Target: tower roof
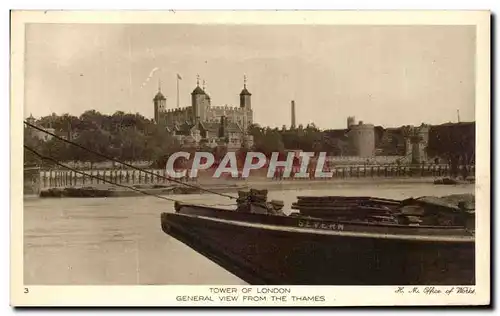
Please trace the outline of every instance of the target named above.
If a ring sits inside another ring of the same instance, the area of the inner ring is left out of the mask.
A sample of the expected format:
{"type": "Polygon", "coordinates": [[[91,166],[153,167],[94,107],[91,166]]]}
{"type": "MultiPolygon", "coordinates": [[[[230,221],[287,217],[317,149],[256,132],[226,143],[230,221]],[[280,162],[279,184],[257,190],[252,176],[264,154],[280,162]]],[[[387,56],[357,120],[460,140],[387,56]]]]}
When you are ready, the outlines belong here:
{"type": "Polygon", "coordinates": [[[247,90],[246,85],[242,90],[240,94],[241,95],[246,95],[251,96],[251,93],[247,90]]]}
{"type": "Polygon", "coordinates": [[[199,85],[200,78],[198,74],[197,77],[197,85],[195,89],[193,90],[191,94],[194,95],[204,95],[205,93],[204,89],[202,89],[199,85]]]}
{"type": "Polygon", "coordinates": [[[162,91],[158,91],[158,92],[154,98],[154,101],[162,100],[166,100],[166,97],[160,92],[162,91]]]}
{"type": "Polygon", "coordinates": [[[205,93],[201,87],[200,88],[198,84],[197,87],[193,90],[192,95],[201,95],[205,94],[205,93]]]}
{"type": "Polygon", "coordinates": [[[247,95],[247,96],[251,96],[251,93],[247,90],[246,83],[247,79],[245,74],[244,76],[244,86],[240,94],[240,96],[247,95]]]}
{"type": "Polygon", "coordinates": [[[161,92],[161,79],[159,79],[158,82],[158,91],[156,95],[153,100],[156,101],[162,100],[166,100],[166,98],[161,92]]]}

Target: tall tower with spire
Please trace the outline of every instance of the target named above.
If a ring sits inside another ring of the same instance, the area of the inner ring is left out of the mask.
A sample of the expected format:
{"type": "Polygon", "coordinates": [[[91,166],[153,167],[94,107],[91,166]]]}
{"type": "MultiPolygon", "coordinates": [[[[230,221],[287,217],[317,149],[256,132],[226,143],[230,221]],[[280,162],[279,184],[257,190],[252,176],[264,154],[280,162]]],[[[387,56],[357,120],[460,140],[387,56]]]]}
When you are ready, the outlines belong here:
{"type": "Polygon", "coordinates": [[[241,108],[245,108],[249,110],[251,109],[251,94],[247,89],[247,78],[245,74],[244,77],[244,85],[242,90],[240,93],[240,106],[241,108]]]}
{"type": "Polygon", "coordinates": [[[203,122],[205,118],[206,106],[205,102],[206,98],[206,94],[204,90],[200,87],[200,79],[198,74],[197,79],[197,85],[191,94],[192,98],[192,116],[193,114],[192,121],[194,123],[199,121],[203,122]]]}
{"type": "Polygon", "coordinates": [[[163,121],[163,117],[165,112],[166,112],[166,97],[162,94],[161,89],[161,80],[159,80],[158,85],[158,91],[156,95],[153,100],[154,108],[154,120],[156,124],[158,124],[163,121]]]}

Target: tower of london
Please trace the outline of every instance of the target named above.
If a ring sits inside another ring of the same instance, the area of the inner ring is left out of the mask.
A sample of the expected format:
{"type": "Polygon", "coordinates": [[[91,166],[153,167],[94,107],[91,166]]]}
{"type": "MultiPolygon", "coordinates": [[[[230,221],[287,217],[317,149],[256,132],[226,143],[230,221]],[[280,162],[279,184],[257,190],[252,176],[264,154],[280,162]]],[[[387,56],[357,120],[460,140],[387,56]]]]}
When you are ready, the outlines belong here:
{"type": "Polygon", "coordinates": [[[250,126],[253,122],[253,111],[251,105],[251,93],[247,90],[246,79],[239,95],[239,106],[230,106],[226,105],[216,106],[212,106],[210,95],[206,92],[204,88],[200,87],[198,78],[197,84],[191,94],[191,106],[169,109],[167,109],[167,99],[162,93],[160,89],[153,100],[154,106],[154,118],[156,123],[164,125],[169,128],[173,128],[177,125],[183,124],[187,122],[191,124],[202,123],[219,123],[224,116],[227,122],[239,125],[242,129],[250,126]]]}
{"type": "Polygon", "coordinates": [[[191,94],[191,106],[171,109],[167,109],[167,99],[162,93],[160,88],[153,100],[154,108],[154,119],[156,123],[163,126],[186,147],[200,146],[202,145],[212,147],[223,144],[230,150],[237,150],[243,146],[247,146],[251,147],[253,143],[253,137],[247,134],[248,127],[253,124],[253,111],[251,105],[251,93],[248,91],[245,78],[242,89],[239,95],[239,106],[212,106],[210,97],[204,87],[200,87],[198,78],[197,84],[191,94]]]}

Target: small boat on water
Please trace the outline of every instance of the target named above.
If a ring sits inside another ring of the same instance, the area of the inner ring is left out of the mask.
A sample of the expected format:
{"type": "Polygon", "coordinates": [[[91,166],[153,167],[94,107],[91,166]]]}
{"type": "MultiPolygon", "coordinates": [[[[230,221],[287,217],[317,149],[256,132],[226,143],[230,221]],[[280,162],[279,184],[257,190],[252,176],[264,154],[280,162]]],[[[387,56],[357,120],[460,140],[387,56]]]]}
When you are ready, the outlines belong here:
{"type": "Polygon", "coordinates": [[[164,232],[177,239],[250,284],[257,285],[475,285],[475,256],[474,211],[469,202],[462,200],[454,201],[425,197],[400,201],[368,197],[299,197],[292,207],[296,212],[284,214],[282,201],[267,201],[267,191],[250,190],[250,192],[240,192],[237,206],[234,210],[191,204],[176,203],[174,213],[161,213],[161,225],[164,232]]]}

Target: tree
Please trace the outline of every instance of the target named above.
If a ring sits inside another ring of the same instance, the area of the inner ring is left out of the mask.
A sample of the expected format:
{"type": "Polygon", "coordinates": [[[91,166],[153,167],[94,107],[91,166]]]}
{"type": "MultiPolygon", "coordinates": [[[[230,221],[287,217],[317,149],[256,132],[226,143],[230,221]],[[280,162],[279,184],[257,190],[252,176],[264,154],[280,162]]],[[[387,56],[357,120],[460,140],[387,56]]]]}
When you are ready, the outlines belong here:
{"type": "MultiPolygon", "coordinates": [[[[43,143],[42,150],[43,155],[51,158],[59,162],[63,162],[69,160],[71,153],[69,149],[69,145],[56,138],[53,138],[43,143]]],[[[54,164],[52,163],[48,162],[45,164],[54,164]]]]}
{"type": "MultiPolygon", "coordinates": [[[[24,145],[28,146],[28,147],[37,151],[40,152],[42,151],[43,143],[37,138],[33,136],[31,128],[25,127],[24,130],[24,145]]],[[[24,164],[27,165],[35,165],[39,166],[42,162],[40,158],[31,151],[24,149],[24,164]]]]}
{"type": "MultiPolygon", "coordinates": [[[[118,111],[111,115],[105,115],[95,110],[84,111],[79,117],[66,114],[59,116],[54,113],[50,116],[42,117],[36,124],[42,127],[54,129],[56,134],[70,136],[71,140],[84,147],[119,160],[132,161],[141,159],[146,160],[163,161],[174,152],[180,150],[180,145],[176,140],[165,128],[158,125],[138,113],[134,114],[118,111]]],[[[34,144],[40,151],[49,156],[60,161],[73,160],[95,162],[102,161],[103,158],[75,146],[71,146],[56,138],[45,142],[38,140],[29,130],[25,134],[25,144],[34,144]]],[[[25,159],[30,162],[35,159],[27,153],[25,159]]]]}
{"type": "Polygon", "coordinates": [[[474,163],[475,149],[475,123],[467,123],[452,123],[435,126],[430,127],[429,134],[429,140],[427,150],[427,154],[430,156],[436,156],[447,160],[450,166],[452,175],[456,177],[458,173],[459,166],[462,165],[463,176],[466,177],[468,174],[467,166],[474,163]]]}
{"type": "Polygon", "coordinates": [[[285,148],[290,149],[296,149],[300,148],[301,144],[300,138],[297,130],[293,129],[289,129],[291,130],[285,130],[281,131],[281,135],[283,144],[285,148]]]}
{"type": "MultiPolygon", "coordinates": [[[[78,137],[74,141],[74,142],[84,147],[104,155],[110,155],[110,145],[111,135],[99,129],[93,129],[80,132],[78,137]]],[[[72,153],[71,160],[86,161],[90,162],[92,167],[93,163],[102,161],[106,160],[103,157],[82,149],[76,147],[72,147],[76,149],[72,153]]],[[[55,140],[60,143],[62,141],[55,140]]]]}
{"type": "Polygon", "coordinates": [[[155,165],[161,165],[161,167],[165,167],[166,162],[169,156],[175,152],[179,151],[182,148],[175,138],[171,135],[167,131],[163,126],[154,124],[152,122],[146,126],[146,134],[144,135],[144,139],[145,147],[143,153],[143,159],[152,159],[155,165]]]}
{"type": "Polygon", "coordinates": [[[323,151],[327,152],[334,156],[343,156],[348,154],[349,152],[349,146],[347,142],[339,138],[324,137],[322,142],[323,148],[322,152],[323,151]]]}
{"type": "Polygon", "coordinates": [[[257,139],[254,138],[255,147],[254,145],[255,150],[264,153],[269,158],[273,152],[282,152],[284,149],[284,145],[279,132],[274,130],[266,130],[263,134],[259,135],[257,139]]]}
{"type": "Polygon", "coordinates": [[[132,127],[126,127],[120,129],[115,135],[115,142],[116,146],[120,148],[120,152],[119,154],[120,160],[127,161],[134,161],[140,159],[144,150],[145,144],[144,140],[143,135],[139,133],[132,127]]]}
{"type": "Polygon", "coordinates": [[[98,128],[106,130],[104,125],[105,117],[99,112],[95,110],[88,110],[86,111],[80,115],[80,120],[83,124],[82,125],[84,126],[80,126],[80,129],[84,130],[93,129],[98,129],[98,128]]]}

